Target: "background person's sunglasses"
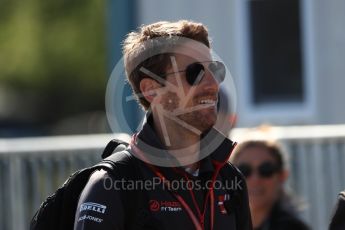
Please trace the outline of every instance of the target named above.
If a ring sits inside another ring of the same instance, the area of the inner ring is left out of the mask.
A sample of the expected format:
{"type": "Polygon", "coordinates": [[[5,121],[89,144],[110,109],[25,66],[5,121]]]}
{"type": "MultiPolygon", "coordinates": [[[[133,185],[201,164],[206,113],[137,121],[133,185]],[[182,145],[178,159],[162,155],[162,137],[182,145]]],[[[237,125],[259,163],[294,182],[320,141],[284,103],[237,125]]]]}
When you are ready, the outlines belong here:
{"type": "Polygon", "coordinates": [[[191,86],[199,84],[202,79],[205,75],[205,68],[204,64],[207,64],[207,68],[211,73],[218,83],[220,83],[225,80],[226,71],[225,66],[222,62],[218,61],[209,61],[205,62],[196,62],[189,65],[187,67],[185,70],[183,70],[175,72],[172,72],[162,75],[165,76],[177,73],[184,72],[186,73],[186,79],[187,81],[191,86]]]}
{"type": "MultiPolygon", "coordinates": [[[[259,176],[263,178],[270,178],[275,173],[279,171],[279,169],[274,163],[270,162],[264,162],[257,167],[256,170],[259,176]]],[[[251,165],[244,163],[237,165],[238,168],[246,178],[250,177],[253,173],[254,172],[254,168],[251,165]]]]}

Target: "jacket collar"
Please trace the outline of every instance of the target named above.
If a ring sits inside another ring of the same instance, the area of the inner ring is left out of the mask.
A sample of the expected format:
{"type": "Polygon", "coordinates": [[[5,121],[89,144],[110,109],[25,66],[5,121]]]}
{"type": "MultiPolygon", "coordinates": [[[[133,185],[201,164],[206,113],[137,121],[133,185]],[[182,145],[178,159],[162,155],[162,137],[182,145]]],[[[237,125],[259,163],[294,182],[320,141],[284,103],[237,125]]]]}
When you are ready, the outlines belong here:
{"type": "MultiPolygon", "coordinates": [[[[210,172],[214,171],[214,166],[219,164],[223,164],[229,159],[230,155],[236,144],[236,143],[227,138],[217,130],[214,127],[207,132],[202,135],[201,140],[200,149],[200,153],[203,159],[200,162],[200,174],[205,172],[210,172]]],[[[137,134],[136,143],[137,147],[145,153],[150,153],[145,155],[150,161],[150,156],[158,157],[167,159],[176,165],[178,164],[176,158],[169,153],[164,145],[160,140],[154,128],[153,122],[153,118],[148,112],[146,115],[146,120],[143,125],[141,130],[137,134]]]]}

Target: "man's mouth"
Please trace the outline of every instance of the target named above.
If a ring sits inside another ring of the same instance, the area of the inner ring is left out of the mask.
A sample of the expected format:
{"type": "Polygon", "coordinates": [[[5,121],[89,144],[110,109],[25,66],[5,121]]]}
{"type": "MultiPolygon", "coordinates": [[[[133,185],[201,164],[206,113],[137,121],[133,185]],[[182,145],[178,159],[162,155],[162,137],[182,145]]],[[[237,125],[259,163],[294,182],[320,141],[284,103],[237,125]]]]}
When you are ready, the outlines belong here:
{"type": "Polygon", "coordinates": [[[202,105],[215,106],[216,106],[217,102],[217,99],[211,98],[204,98],[199,100],[198,99],[198,103],[202,105]]]}

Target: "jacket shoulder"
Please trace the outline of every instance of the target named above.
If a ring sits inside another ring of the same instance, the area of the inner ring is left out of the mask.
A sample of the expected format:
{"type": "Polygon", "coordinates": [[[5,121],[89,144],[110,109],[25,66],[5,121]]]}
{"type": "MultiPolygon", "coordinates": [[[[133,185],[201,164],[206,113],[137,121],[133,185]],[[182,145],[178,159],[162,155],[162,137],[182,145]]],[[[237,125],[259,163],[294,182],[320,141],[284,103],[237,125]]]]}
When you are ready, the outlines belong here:
{"type": "Polygon", "coordinates": [[[345,229],[345,190],[341,192],[340,192],[337,203],[335,209],[329,228],[331,230],[345,229]]]}
{"type": "Polygon", "coordinates": [[[230,162],[226,162],[226,163],[223,167],[221,171],[228,177],[237,177],[238,179],[245,180],[244,176],[243,175],[237,167],[235,166],[230,162]]]}

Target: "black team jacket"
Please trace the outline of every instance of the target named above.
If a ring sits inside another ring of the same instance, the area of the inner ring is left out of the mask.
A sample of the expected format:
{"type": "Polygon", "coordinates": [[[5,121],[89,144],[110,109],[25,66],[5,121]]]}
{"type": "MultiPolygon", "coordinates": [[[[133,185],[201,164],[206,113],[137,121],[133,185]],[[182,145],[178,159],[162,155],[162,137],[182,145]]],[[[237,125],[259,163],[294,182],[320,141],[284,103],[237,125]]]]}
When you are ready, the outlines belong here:
{"type": "Polygon", "coordinates": [[[201,142],[201,155],[204,150],[207,156],[201,159],[198,176],[187,173],[183,167],[161,167],[149,163],[156,155],[171,158],[172,163],[175,159],[166,151],[152,127],[152,118],[149,117],[148,122],[144,124],[142,130],[133,137],[127,156],[119,159],[117,170],[111,173],[103,170],[96,171],[91,176],[80,197],[76,214],[74,230],[89,230],[93,229],[106,230],[143,229],[171,230],[212,229],[216,230],[227,229],[248,230],[252,229],[247,190],[244,177],[234,166],[227,162],[235,144],[213,128],[204,136],[211,137],[201,142]],[[146,162],[137,159],[133,154],[138,155],[143,154],[146,162]],[[152,149],[146,146],[156,147],[157,153],[152,149]],[[206,153],[211,150],[211,154],[206,153]]]}
{"type": "Polygon", "coordinates": [[[329,225],[329,230],[341,230],[345,229],[345,190],[339,194],[338,201],[335,208],[334,214],[331,220],[330,227],[329,225]]]}

